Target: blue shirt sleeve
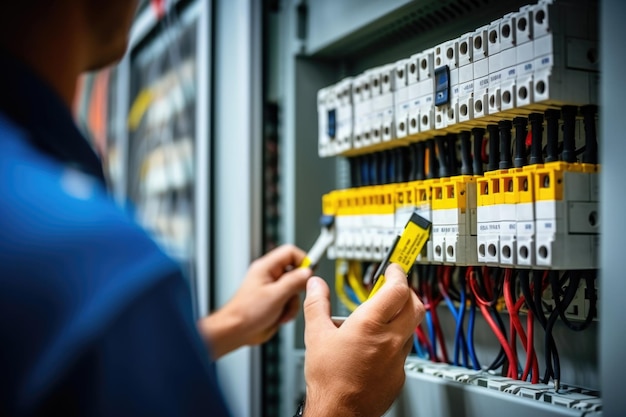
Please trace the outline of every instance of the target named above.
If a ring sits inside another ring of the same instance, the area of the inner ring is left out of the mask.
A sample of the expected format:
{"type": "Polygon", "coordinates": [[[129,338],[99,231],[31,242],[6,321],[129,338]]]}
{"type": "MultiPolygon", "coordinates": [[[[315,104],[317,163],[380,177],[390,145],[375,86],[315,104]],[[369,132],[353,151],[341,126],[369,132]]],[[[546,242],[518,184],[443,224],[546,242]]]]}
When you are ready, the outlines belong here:
{"type": "Polygon", "coordinates": [[[37,415],[93,416],[228,416],[216,382],[214,365],[208,362],[206,349],[201,344],[195,332],[195,325],[189,310],[190,296],[179,275],[173,275],[145,294],[120,315],[105,333],[88,348],[68,371],[36,412],[37,415]]]}

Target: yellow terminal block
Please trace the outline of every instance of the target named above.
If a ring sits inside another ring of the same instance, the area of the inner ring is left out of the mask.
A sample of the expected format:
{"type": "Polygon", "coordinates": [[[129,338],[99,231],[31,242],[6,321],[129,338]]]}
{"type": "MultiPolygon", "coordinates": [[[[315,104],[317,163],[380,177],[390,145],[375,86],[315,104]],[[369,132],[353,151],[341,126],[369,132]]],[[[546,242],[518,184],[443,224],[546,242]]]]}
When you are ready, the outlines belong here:
{"type": "Polygon", "coordinates": [[[517,194],[517,203],[515,207],[516,229],[517,248],[515,252],[515,257],[514,262],[517,267],[532,267],[535,263],[535,211],[534,204],[535,200],[534,185],[534,172],[544,165],[531,165],[515,170],[513,177],[515,182],[514,186],[517,194]]]}
{"type": "Polygon", "coordinates": [[[501,207],[505,202],[505,196],[501,189],[501,178],[503,174],[508,174],[508,170],[485,172],[484,177],[477,180],[478,189],[477,204],[477,256],[478,262],[496,265],[500,264],[500,245],[501,215],[500,211],[501,207]]]}
{"type": "MultiPolygon", "coordinates": [[[[427,220],[432,222],[432,191],[433,185],[439,184],[439,179],[427,179],[429,180],[413,181],[417,202],[417,207],[416,211],[419,215],[427,220]]],[[[433,255],[432,236],[430,236],[426,244],[417,258],[417,263],[429,263],[433,261],[433,255]]]]}
{"type": "Polygon", "coordinates": [[[597,237],[599,224],[598,217],[598,169],[589,164],[572,164],[561,162],[550,162],[534,171],[536,249],[535,252],[536,266],[559,269],[579,269],[596,268],[598,264],[597,255],[598,248],[597,237]]]}
{"type": "Polygon", "coordinates": [[[464,175],[441,179],[432,185],[432,231],[433,261],[450,264],[465,265],[471,265],[476,263],[476,177],[464,175]]]}
{"type": "Polygon", "coordinates": [[[337,191],[330,191],[332,192],[322,195],[322,211],[323,215],[330,216],[335,216],[337,211],[337,191]]]}
{"type": "Polygon", "coordinates": [[[500,221],[499,242],[500,265],[509,266],[515,265],[516,261],[517,245],[517,237],[516,206],[519,200],[519,194],[518,185],[515,181],[515,174],[522,169],[511,168],[511,169],[499,171],[501,203],[499,205],[499,217],[500,221]]]}

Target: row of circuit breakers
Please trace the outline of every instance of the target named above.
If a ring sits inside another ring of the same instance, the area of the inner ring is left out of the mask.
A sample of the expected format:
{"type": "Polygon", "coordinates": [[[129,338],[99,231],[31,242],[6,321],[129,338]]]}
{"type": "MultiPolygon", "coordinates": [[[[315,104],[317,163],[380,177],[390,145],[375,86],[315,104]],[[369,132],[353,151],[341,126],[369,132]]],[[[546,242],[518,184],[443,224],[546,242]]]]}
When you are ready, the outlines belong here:
{"type": "Polygon", "coordinates": [[[335,217],[336,242],[328,257],[380,261],[414,209],[432,223],[431,238],[417,261],[459,265],[489,264],[511,267],[569,269],[597,268],[598,232],[598,175],[596,129],[598,71],[597,1],[542,0],[538,4],[528,5],[478,29],[401,60],[343,80],[318,92],[319,156],[345,156],[354,161],[363,156],[385,152],[404,152],[422,165],[410,181],[363,184],[323,195],[323,213],[335,217]],[[586,146],[576,147],[583,138],[586,146]],[[487,157],[490,164],[482,172],[487,157]]]}

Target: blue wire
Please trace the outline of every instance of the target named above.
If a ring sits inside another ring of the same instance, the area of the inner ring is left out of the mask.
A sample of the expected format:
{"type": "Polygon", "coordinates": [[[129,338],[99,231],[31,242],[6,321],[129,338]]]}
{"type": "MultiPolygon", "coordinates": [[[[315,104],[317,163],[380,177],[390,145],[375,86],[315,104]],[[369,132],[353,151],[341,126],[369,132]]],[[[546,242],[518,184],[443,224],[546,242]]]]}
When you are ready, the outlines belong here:
{"type": "Polygon", "coordinates": [[[474,299],[470,297],[470,304],[469,319],[467,333],[468,348],[469,352],[473,365],[473,369],[480,370],[480,365],[476,355],[474,341],[474,328],[476,312],[476,307],[474,299]]]}
{"type": "MultiPolygon", "coordinates": [[[[425,316],[427,324],[430,339],[434,354],[435,356],[437,353],[437,341],[435,333],[435,329],[433,324],[431,315],[430,311],[427,310],[425,316]]],[[[435,358],[431,358],[431,360],[436,361],[436,356],[435,358]]]]}
{"type": "Polygon", "coordinates": [[[419,342],[417,335],[416,335],[414,331],[413,336],[413,344],[416,351],[417,356],[421,358],[427,358],[427,354],[425,353],[423,348],[419,342]]]}
{"type": "Polygon", "coordinates": [[[347,285],[345,285],[345,290],[346,294],[350,299],[352,301],[356,304],[360,306],[361,302],[356,295],[353,289],[347,285]]]}
{"type": "Polygon", "coordinates": [[[369,161],[367,160],[370,158],[364,157],[361,162],[361,173],[362,185],[366,186],[370,185],[369,161]]]}
{"type": "MultiPolygon", "coordinates": [[[[458,318],[457,311],[451,299],[446,295],[444,295],[444,299],[448,308],[451,312],[454,319],[458,326],[458,318]]],[[[455,335],[453,361],[453,365],[457,366],[459,365],[458,361],[459,353],[458,335],[455,330],[455,335]]]]}
{"type": "Polygon", "coordinates": [[[456,331],[454,332],[459,335],[463,356],[463,366],[467,369],[469,367],[468,352],[463,326],[465,314],[466,304],[466,296],[465,269],[461,270],[459,281],[460,281],[460,301],[459,312],[456,331]]]}
{"type": "Polygon", "coordinates": [[[465,310],[466,293],[464,287],[464,277],[461,277],[460,305],[458,311],[451,299],[446,295],[444,295],[444,299],[456,322],[453,361],[453,365],[459,366],[459,358],[461,352],[463,355],[463,366],[467,368],[469,364],[468,355],[468,351],[463,330],[463,325],[465,310]]]}
{"type": "Polygon", "coordinates": [[[376,154],[372,154],[370,161],[370,167],[369,165],[370,173],[370,185],[376,185],[378,184],[380,179],[377,172],[378,168],[377,164],[378,160],[378,156],[376,154]]]}

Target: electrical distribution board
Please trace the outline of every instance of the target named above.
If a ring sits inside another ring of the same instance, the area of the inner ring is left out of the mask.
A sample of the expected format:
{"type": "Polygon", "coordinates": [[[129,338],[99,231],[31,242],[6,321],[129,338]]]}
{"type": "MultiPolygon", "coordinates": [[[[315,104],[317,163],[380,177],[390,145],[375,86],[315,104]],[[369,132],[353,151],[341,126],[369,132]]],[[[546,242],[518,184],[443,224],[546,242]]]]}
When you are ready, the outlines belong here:
{"type": "Polygon", "coordinates": [[[426,322],[415,331],[415,358],[407,362],[407,374],[417,372],[554,405],[548,412],[563,413],[563,407],[597,413],[603,408],[597,390],[561,384],[558,350],[552,334],[557,319],[576,332],[587,328],[596,316],[599,214],[599,171],[596,128],[598,107],[598,5],[597,1],[542,0],[522,7],[470,31],[399,60],[363,71],[317,91],[319,157],[346,157],[350,168],[350,187],[329,192],[322,197],[322,215],[335,217],[335,240],[327,255],[337,262],[336,292],[350,310],[363,301],[371,278],[368,274],[383,259],[394,239],[414,210],[432,223],[432,235],[408,278],[427,308],[426,322]],[[491,365],[479,364],[472,337],[478,308],[500,343],[500,352],[491,365]],[[447,305],[454,320],[454,355],[447,356],[445,336],[437,317],[437,304],[447,305]],[[534,334],[540,327],[544,332],[545,346],[540,361],[534,347],[534,334]]]}

